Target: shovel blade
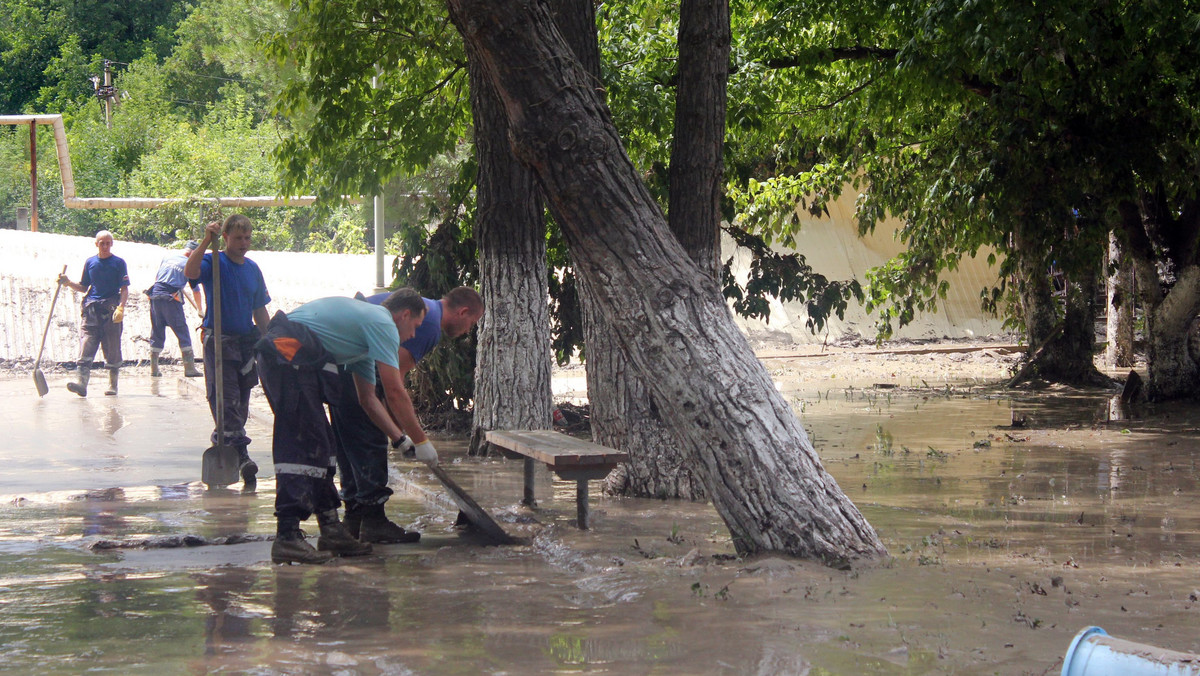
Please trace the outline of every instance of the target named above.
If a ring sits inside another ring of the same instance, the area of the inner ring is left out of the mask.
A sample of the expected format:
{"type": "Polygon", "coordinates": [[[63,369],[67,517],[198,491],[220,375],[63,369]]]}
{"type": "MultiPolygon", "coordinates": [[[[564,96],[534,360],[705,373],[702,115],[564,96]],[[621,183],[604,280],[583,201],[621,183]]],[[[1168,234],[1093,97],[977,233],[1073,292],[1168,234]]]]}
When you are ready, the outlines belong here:
{"type": "Polygon", "coordinates": [[[48,385],[45,377],[43,373],[40,369],[35,369],[33,373],[33,377],[39,397],[45,396],[49,391],[48,385]]]}
{"type": "Polygon", "coordinates": [[[226,445],[215,445],[205,450],[202,457],[202,481],[210,488],[227,486],[236,483],[240,480],[239,469],[239,454],[236,448],[226,445]]]}
{"type": "Polygon", "coordinates": [[[460,515],[464,516],[479,533],[492,542],[500,545],[517,544],[517,540],[508,534],[473,498],[438,465],[428,465],[430,469],[448,491],[460,510],[460,515]]]}

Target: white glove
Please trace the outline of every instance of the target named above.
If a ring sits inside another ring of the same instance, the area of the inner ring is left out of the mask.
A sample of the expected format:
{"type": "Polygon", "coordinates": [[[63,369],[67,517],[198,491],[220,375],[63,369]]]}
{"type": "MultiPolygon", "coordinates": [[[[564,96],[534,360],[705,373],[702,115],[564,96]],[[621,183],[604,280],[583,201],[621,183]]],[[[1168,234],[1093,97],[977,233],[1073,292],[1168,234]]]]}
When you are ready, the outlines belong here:
{"type": "Polygon", "coordinates": [[[390,446],[391,450],[403,453],[408,451],[414,448],[414,445],[410,438],[403,434],[401,437],[390,442],[390,446]]]}
{"type": "Polygon", "coordinates": [[[415,450],[416,458],[421,461],[431,465],[438,465],[438,454],[435,448],[431,442],[427,440],[426,441],[415,445],[415,450]]]}

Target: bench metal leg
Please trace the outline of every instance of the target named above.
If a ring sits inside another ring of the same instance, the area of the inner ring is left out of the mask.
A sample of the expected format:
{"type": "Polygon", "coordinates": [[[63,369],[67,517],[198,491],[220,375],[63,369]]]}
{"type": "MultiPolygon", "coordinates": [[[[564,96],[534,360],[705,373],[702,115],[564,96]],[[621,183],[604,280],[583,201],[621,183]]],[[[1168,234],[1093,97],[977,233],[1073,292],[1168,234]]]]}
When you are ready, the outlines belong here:
{"type": "Polygon", "coordinates": [[[588,481],[585,479],[577,479],[577,486],[576,502],[577,508],[577,525],[580,530],[589,530],[588,481]]]}
{"type": "Polygon", "coordinates": [[[524,488],[524,494],[521,504],[531,508],[536,506],[536,502],[534,492],[534,476],[535,470],[534,459],[526,456],[523,460],[524,488]]]}

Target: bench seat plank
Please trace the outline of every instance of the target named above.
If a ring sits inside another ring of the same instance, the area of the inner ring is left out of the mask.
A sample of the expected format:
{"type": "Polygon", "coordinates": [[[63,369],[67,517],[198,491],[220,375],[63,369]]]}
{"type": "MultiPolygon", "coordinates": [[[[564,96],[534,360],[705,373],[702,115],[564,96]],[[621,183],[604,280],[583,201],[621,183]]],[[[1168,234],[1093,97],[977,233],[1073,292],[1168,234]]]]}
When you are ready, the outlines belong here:
{"type": "Polygon", "coordinates": [[[486,438],[488,442],[528,457],[541,461],[553,468],[562,468],[592,465],[614,465],[628,460],[628,454],[550,430],[495,430],[486,432],[486,438]]]}

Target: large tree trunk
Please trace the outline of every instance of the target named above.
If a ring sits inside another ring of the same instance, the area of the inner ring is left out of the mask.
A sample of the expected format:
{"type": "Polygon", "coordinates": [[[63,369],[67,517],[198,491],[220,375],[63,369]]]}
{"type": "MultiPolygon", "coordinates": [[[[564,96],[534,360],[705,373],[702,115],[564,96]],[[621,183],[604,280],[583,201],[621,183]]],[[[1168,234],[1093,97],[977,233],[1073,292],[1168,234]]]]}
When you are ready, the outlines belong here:
{"type": "MultiPolygon", "coordinates": [[[[728,0],[684,0],[680,5],[675,123],[670,164],[668,222],[673,233],[702,272],[716,280],[718,273],[726,100],[730,39],[728,0]]],[[[631,460],[609,476],[606,487],[610,492],[638,496],[700,500],[707,498],[703,485],[665,430],[648,390],[626,369],[621,369],[623,384],[616,384],[616,402],[624,413],[615,422],[623,429],[631,460]]],[[[625,360],[618,351],[615,361],[625,360]]]]}
{"type": "Polygon", "coordinates": [[[1200,267],[1190,266],[1177,275],[1175,283],[1165,295],[1160,295],[1153,304],[1148,302],[1145,310],[1146,326],[1146,355],[1148,366],[1147,397],[1153,401],[1200,397],[1200,367],[1189,341],[1200,306],[1200,267]]]}
{"type": "Polygon", "coordinates": [[[1065,297],[1061,308],[1054,296],[1054,291],[1043,253],[1037,246],[1036,233],[1027,232],[1028,225],[1019,225],[1013,230],[1014,253],[1018,258],[1019,279],[1018,292],[1027,332],[1030,363],[1020,372],[1026,377],[1036,376],[1047,381],[1080,387],[1102,385],[1110,382],[1096,368],[1093,356],[1095,345],[1094,310],[1092,298],[1096,289],[1096,279],[1093,273],[1075,274],[1076,280],[1066,279],[1065,297]]]}
{"type": "Polygon", "coordinates": [[[488,452],[485,432],[495,429],[548,429],[551,425],[551,366],[544,212],[533,171],[515,159],[508,141],[507,117],[487,77],[468,63],[478,172],[475,236],[479,254],[479,272],[486,311],[479,326],[474,392],[474,411],[469,453],[484,455],[488,452]]]}
{"type": "Polygon", "coordinates": [[[732,320],[715,281],[699,271],[672,234],[622,147],[607,108],[591,92],[593,80],[576,61],[544,6],[522,0],[449,0],[452,19],[465,38],[469,56],[483,66],[505,105],[515,154],[533,168],[568,242],[578,275],[585,280],[596,305],[617,335],[635,370],[660,404],[662,418],[697,469],[739,552],[776,551],[834,562],[886,553],[878,536],[822,466],[801,425],[732,320]]]}
{"type": "Polygon", "coordinates": [[[1105,361],[1108,368],[1129,368],[1135,364],[1134,341],[1134,282],[1132,262],[1127,254],[1116,230],[1109,234],[1107,290],[1106,333],[1107,342],[1105,361]]]}
{"type": "MultiPolygon", "coordinates": [[[[1188,263],[1174,270],[1174,283],[1167,289],[1160,277],[1160,263],[1173,263],[1170,259],[1164,261],[1150,239],[1148,232],[1174,227],[1180,235],[1184,229],[1179,223],[1149,223],[1144,208],[1130,199],[1120,203],[1121,220],[1134,270],[1136,288],[1142,302],[1145,323],[1146,357],[1148,368],[1146,390],[1148,398],[1155,401],[1197,397],[1200,390],[1200,363],[1194,347],[1189,345],[1189,337],[1200,309],[1200,265],[1188,263]]],[[[1187,260],[1185,247],[1176,246],[1177,251],[1187,260]]],[[[1143,206],[1149,200],[1142,198],[1143,206]]]]}
{"type": "MultiPolygon", "coordinates": [[[[688,467],[678,444],[659,418],[658,408],[630,365],[613,331],[596,307],[586,280],[580,276],[579,282],[582,325],[586,349],[587,379],[592,437],[595,442],[627,452],[631,460],[615,469],[606,480],[606,491],[616,494],[661,498],[706,499],[703,484],[688,467]]],[[[592,89],[601,105],[605,101],[601,84],[600,57],[595,25],[594,7],[591,0],[554,0],[550,5],[555,24],[580,63],[597,85],[592,89]]]]}

